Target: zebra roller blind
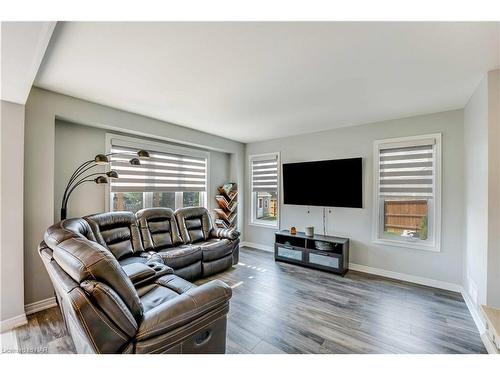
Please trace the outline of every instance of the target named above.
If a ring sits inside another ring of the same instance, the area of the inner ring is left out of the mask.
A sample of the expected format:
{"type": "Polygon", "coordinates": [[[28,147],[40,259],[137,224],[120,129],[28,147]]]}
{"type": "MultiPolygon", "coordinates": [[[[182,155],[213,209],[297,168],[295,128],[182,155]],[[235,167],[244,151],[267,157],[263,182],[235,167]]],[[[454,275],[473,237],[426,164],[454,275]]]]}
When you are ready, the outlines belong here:
{"type": "Polygon", "coordinates": [[[267,157],[260,157],[252,160],[251,164],[252,174],[252,192],[277,192],[278,188],[278,160],[277,155],[271,155],[267,157]]]}
{"type": "Polygon", "coordinates": [[[172,153],[153,151],[148,150],[151,157],[147,160],[141,160],[141,166],[133,166],[128,163],[130,159],[137,156],[137,148],[118,145],[112,143],[111,152],[116,155],[111,156],[110,167],[119,173],[119,179],[111,181],[111,192],[180,192],[184,191],[197,192],[201,192],[206,191],[207,183],[207,157],[202,157],[188,156],[172,153]]]}
{"type": "Polygon", "coordinates": [[[428,139],[412,145],[396,144],[392,145],[388,144],[383,145],[379,151],[379,192],[380,196],[393,197],[414,197],[429,198],[433,197],[435,174],[434,139],[428,139]]]}

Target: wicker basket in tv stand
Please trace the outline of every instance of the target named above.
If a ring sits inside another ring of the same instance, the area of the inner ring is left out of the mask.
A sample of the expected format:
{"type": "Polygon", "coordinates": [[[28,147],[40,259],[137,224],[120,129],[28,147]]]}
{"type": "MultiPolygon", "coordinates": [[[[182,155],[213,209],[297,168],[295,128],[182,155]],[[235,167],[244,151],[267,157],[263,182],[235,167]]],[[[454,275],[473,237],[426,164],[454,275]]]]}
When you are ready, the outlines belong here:
{"type": "Polygon", "coordinates": [[[281,261],[305,266],[326,271],[328,271],[343,275],[348,271],[349,257],[349,239],[347,238],[321,235],[307,236],[303,232],[299,232],[295,235],[291,235],[288,230],[283,230],[275,233],[275,247],[274,252],[276,261],[281,261]],[[316,241],[319,241],[331,244],[331,250],[317,250],[316,241]]]}

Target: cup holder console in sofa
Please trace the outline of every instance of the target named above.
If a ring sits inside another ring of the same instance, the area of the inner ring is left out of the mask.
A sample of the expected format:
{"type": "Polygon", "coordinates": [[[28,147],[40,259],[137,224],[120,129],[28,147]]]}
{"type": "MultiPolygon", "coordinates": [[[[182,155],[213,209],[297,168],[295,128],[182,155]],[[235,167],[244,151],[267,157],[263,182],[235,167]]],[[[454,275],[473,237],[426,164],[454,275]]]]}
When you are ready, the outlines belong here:
{"type": "Polygon", "coordinates": [[[153,262],[143,263],[132,263],[121,266],[125,273],[130,279],[135,287],[137,287],[148,284],[153,280],[155,280],[165,275],[169,274],[173,274],[173,269],[169,267],[162,263],[157,262],[153,262]]]}

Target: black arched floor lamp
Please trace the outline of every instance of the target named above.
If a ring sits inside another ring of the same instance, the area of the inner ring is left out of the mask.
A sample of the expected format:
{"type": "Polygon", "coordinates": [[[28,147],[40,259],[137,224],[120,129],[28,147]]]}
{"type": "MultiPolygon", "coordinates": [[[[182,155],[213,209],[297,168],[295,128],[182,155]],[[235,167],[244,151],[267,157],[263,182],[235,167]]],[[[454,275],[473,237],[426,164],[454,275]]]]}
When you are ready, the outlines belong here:
{"type": "MultiPolygon", "coordinates": [[[[60,213],[60,219],[63,220],[67,218],[67,207],[69,198],[72,192],[79,186],[87,182],[93,182],[97,184],[104,184],[108,183],[108,179],[115,179],[119,178],[119,173],[113,170],[106,172],[91,173],[82,177],[86,172],[97,166],[109,164],[109,157],[115,155],[119,155],[119,153],[111,153],[107,154],[98,154],[92,159],[84,162],[76,169],[70,178],[66,187],[63,195],[60,213]]],[[[139,150],[136,157],[129,160],[129,163],[134,166],[138,166],[141,165],[140,160],[146,160],[150,158],[149,152],[144,150],[139,150]]]]}

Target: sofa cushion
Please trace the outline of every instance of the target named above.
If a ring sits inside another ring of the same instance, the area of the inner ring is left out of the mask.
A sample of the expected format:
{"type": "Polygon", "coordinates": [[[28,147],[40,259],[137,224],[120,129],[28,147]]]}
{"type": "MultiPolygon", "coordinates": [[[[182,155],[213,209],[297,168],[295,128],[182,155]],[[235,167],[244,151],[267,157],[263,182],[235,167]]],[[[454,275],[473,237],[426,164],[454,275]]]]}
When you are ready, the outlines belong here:
{"type": "Polygon", "coordinates": [[[204,240],[205,238],[202,227],[202,219],[197,217],[197,218],[186,219],[185,222],[186,227],[189,234],[190,242],[198,242],[204,240]]]}
{"type": "Polygon", "coordinates": [[[192,264],[202,259],[202,252],[200,247],[195,245],[181,245],[181,246],[159,252],[158,255],[162,258],[163,263],[174,269],[182,268],[192,264]]]}
{"type": "Polygon", "coordinates": [[[224,239],[212,238],[213,239],[197,244],[201,247],[202,253],[202,257],[203,261],[210,261],[218,259],[223,257],[232,253],[233,248],[231,243],[228,239],[224,239]]]}
{"type": "Polygon", "coordinates": [[[180,295],[174,291],[170,289],[157,284],[155,284],[148,292],[141,297],[141,301],[144,311],[148,311],[160,305],[165,302],[175,298],[180,295]]]}
{"type": "Polygon", "coordinates": [[[173,246],[173,241],[171,235],[171,231],[172,225],[171,221],[167,220],[163,220],[161,221],[149,221],[147,228],[151,236],[152,240],[152,244],[151,249],[159,250],[173,246]]]}
{"type": "Polygon", "coordinates": [[[84,218],[89,224],[93,232],[97,242],[101,245],[109,249],[117,259],[120,259],[138,252],[144,251],[141,240],[139,230],[137,226],[134,214],[130,212],[111,212],[86,216],[84,218]]]}
{"type": "Polygon", "coordinates": [[[207,209],[203,207],[189,207],[178,209],[175,213],[182,238],[185,243],[194,243],[206,240],[210,237],[210,233],[213,228],[213,225],[211,217],[207,209]]]}
{"type": "Polygon", "coordinates": [[[150,288],[148,292],[141,296],[141,301],[144,307],[144,311],[148,311],[161,304],[184,293],[197,286],[175,275],[170,275],[166,275],[156,280],[152,288],[150,288]]]}
{"type": "MultiPolygon", "coordinates": [[[[227,309],[229,299],[231,298],[232,292],[231,288],[219,280],[213,280],[205,284],[187,290],[181,294],[177,294],[168,287],[162,287],[163,289],[168,290],[175,294],[179,298],[171,299],[166,299],[164,304],[160,304],[152,308],[145,309],[144,318],[140,325],[136,337],[138,342],[153,337],[157,337],[166,332],[171,331],[196,319],[207,313],[216,309],[224,307],[227,309]]],[[[141,300],[146,305],[144,299],[145,295],[141,300]]]]}
{"type": "Polygon", "coordinates": [[[228,256],[211,261],[203,262],[202,267],[203,277],[211,276],[212,275],[223,271],[229,268],[233,265],[233,255],[226,255],[228,256]]]}
{"type": "Polygon", "coordinates": [[[195,280],[201,277],[202,277],[202,261],[200,260],[196,262],[185,267],[174,270],[174,274],[186,280],[195,280]]]}
{"type": "Polygon", "coordinates": [[[143,242],[143,246],[145,250],[151,250],[158,251],[181,244],[182,242],[174,212],[169,208],[147,208],[137,212],[136,214],[143,242]]]}

